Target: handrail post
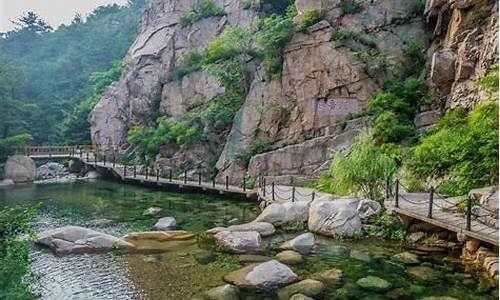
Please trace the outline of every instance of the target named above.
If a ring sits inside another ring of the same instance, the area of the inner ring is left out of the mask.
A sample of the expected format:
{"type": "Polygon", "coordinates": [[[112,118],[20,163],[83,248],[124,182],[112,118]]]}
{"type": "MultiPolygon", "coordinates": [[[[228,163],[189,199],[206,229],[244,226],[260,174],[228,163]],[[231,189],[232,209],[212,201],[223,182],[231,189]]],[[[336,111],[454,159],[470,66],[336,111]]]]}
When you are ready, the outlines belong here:
{"type": "Polygon", "coordinates": [[[272,186],[272,201],[275,201],[275,184],[273,180],[272,184],[271,188],[272,186]]]}
{"type": "Polygon", "coordinates": [[[105,167],[106,165],[106,155],[104,155],[103,158],[103,163],[105,167]]]}
{"type": "Polygon", "coordinates": [[[390,198],[390,176],[387,176],[386,181],[386,200],[388,201],[390,198]]]}
{"type": "Polygon", "coordinates": [[[145,179],[148,180],[149,173],[149,169],[146,164],[145,169],[145,179]]]}
{"type": "Polygon", "coordinates": [[[86,152],[86,160],[88,163],[89,159],[89,152],[86,152]]]}
{"type": "Polygon", "coordinates": [[[434,187],[432,186],[431,185],[429,199],[429,203],[428,218],[432,219],[433,202],[434,194],[434,187]]]}
{"type": "Polygon", "coordinates": [[[133,175],[135,179],[137,174],[137,169],[135,161],[134,163],[133,170],[133,175]]]}
{"type": "Polygon", "coordinates": [[[467,207],[466,224],[466,229],[467,231],[471,231],[471,224],[472,206],[472,201],[471,199],[467,199],[467,207]]]}
{"type": "Polygon", "coordinates": [[[159,171],[161,170],[157,169],[156,170],[156,181],[159,182],[159,171]]]}
{"type": "Polygon", "coordinates": [[[292,202],[296,201],[295,200],[295,188],[296,190],[295,185],[293,185],[292,188],[292,202]]]}
{"type": "Polygon", "coordinates": [[[395,192],[395,207],[398,208],[399,208],[399,179],[396,179],[395,192]]]}
{"type": "Polygon", "coordinates": [[[128,166],[124,165],[124,179],[127,175],[127,167],[128,166]]]}
{"type": "Polygon", "coordinates": [[[311,201],[314,201],[315,199],[315,192],[313,189],[311,196],[311,201]]]}
{"type": "Polygon", "coordinates": [[[198,185],[201,185],[201,180],[202,176],[201,175],[201,171],[198,171],[198,185]]]}
{"type": "Polygon", "coordinates": [[[263,186],[263,196],[266,197],[266,179],[264,176],[262,180],[263,186]]]}
{"type": "Polygon", "coordinates": [[[187,172],[185,169],[184,174],[184,184],[188,183],[187,182],[187,172]]]}
{"type": "Polygon", "coordinates": [[[215,175],[212,179],[212,185],[215,189],[216,184],[216,180],[215,175]]]}
{"type": "Polygon", "coordinates": [[[113,153],[113,159],[112,164],[113,162],[113,167],[115,167],[116,161],[116,155],[117,154],[113,153]]]}
{"type": "Polygon", "coordinates": [[[173,174],[173,173],[172,169],[169,169],[169,181],[172,182],[173,174]]]}
{"type": "Polygon", "coordinates": [[[243,179],[243,191],[246,191],[246,176],[244,176],[243,179]]]}
{"type": "Polygon", "coordinates": [[[226,191],[227,189],[228,191],[229,183],[229,176],[226,175],[225,180],[226,191]]]}

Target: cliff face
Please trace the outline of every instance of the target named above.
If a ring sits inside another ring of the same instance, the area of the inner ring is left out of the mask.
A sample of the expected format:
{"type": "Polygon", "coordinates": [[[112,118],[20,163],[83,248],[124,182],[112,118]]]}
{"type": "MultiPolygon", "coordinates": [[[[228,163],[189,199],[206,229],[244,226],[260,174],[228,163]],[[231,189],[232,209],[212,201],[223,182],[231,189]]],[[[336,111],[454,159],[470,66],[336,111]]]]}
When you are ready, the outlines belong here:
{"type": "MultiPolygon", "coordinates": [[[[323,20],[296,34],[285,47],[282,77],[271,81],[264,80],[264,63],[256,58],[247,60],[251,81],[248,93],[230,128],[205,142],[182,148],[171,144],[162,146],[156,160],[157,166],[164,169],[180,167],[185,162],[200,163],[205,170],[209,168],[209,160],[215,161],[219,177],[227,175],[236,182],[244,175],[256,176],[262,174],[273,176],[279,181],[286,182],[290,175],[302,175],[306,179],[316,176],[328,167],[334,153],[351,145],[357,133],[366,123],[364,119],[354,119],[350,117],[363,109],[372,95],[380,90],[384,80],[396,71],[398,65],[405,62],[404,50],[409,41],[416,41],[427,49],[429,64],[422,75],[446,108],[480,101],[482,96],[475,86],[473,81],[485,74],[489,66],[498,60],[498,16],[495,1],[477,1],[427,0],[426,17],[415,15],[415,1],[395,0],[363,1],[363,10],[354,14],[343,15],[339,0],[296,0],[299,17],[309,8],[321,9],[327,13],[323,20]],[[258,143],[267,143],[273,150],[253,157],[248,165],[235,158],[246,153],[258,143]],[[331,39],[334,32],[354,32],[359,36],[368,36],[376,43],[370,47],[358,40],[348,41],[331,39]],[[432,29],[436,36],[432,41],[432,29]]],[[[198,0],[151,0],[143,14],[138,36],[128,53],[129,67],[118,82],[111,85],[95,109],[91,118],[93,143],[101,147],[103,152],[124,151],[128,148],[126,138],[127,130],[135,124],[152,125],[155,117],[159,113],[176,119],[207,104],[226,91],[215,78],[202,71],[193,72],[179,81],[168,81],[169,76],[181,63],[185,53],[193,49],[200,53],[230,25],[254,28],[252,19],[264,16],[264,4],[254,0],[252,9],[241,9],[245,1],[219,0],[213,3],[224,10],[225,16],[205,18],[189,26],[180,26],[181,16],[200,5],[198,0]]],[[[431,125],[439,115],[439,111],[429,111],[418,116],[416,123],[421,126],[431,125]]]]}

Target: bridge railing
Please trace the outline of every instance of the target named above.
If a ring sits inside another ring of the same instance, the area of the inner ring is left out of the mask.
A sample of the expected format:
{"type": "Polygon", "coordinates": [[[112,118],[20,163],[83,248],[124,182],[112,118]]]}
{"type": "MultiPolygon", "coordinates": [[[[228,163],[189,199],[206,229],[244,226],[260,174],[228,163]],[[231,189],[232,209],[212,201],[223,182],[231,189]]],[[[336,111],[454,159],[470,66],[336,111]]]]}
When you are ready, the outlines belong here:
{"type": "MultiPolygon", "coordinates": [[[[420,205],[427,207],[427,213],[426,217],[430,219],[434,218],[433,214],[436,208],[445,211],[456,209],[458,210],[460,203],[448,200],[448,197],[442,195],[436,192],[433,186],[430,187],[428,191],[428,196],[426,200],[416,201],[418,200],[409,199],[408,195],[412,193],[401,193],[402,188],[407,191],[410,190],[401,183],[399,179],[394,180],[394,190],[393,192],[390,178],[387,178],[386,193],[386,199],[390,201],[392,199],[396,208],[400,208],[402,202],[404,202],[419,206],[420,205]]],[[[466,220],[464,229],[468,231],[472,231],[472,219],[474,219],[478,222],[488,226],[490,226],[481,220],[481,218],[498,213],[489,209],[478,203],[473,203],[473,200],[469,196],[466,200],[466,207],[464,215],[466,220]]]]}

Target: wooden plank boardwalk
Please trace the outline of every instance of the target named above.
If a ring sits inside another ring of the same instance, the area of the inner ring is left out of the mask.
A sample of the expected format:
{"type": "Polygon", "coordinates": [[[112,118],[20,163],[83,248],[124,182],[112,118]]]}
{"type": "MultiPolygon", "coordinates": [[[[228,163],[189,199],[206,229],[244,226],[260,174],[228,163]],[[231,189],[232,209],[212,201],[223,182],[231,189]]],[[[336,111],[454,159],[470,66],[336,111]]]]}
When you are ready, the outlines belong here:
{"type": "MultiPolygon", "coordinates": [[[[217,194],[257,201],[261,200],[269,203],[282,203],[290,201],[312,201],[318,198],[329,194],[318,192],[310,188],[270,184],[259,181],[257,187],[253,189],[243,188],[243,184],[239,186],[232,186],[225,183],[205,182],[199,180],[164,178],[158,175],[133,174],[133,169],[129,165],[125,171],[125,166],[110,162],[96,161],[94,153],[88,146],[77,148],[68,146],[51,148],[50,146],[39,149],[34,146],[28,154],[33,159],[76,159],[89,166],[112,173],[120,180],[127,183],[165,188],[170,190],[217,194]],[[58,149],[55,152],[49,149],[58,149]]],[[[407,193],[403,192],[386,200],[385,206],[393,213],[422,221],[453,232],[459,233],[471,238],[477,239],[496,246],[499,246],[499,230],[484,224],[475,218],[470,221],[470,230],[467,230],[467,218],[464,214],[456,213],[452,209],[457,205],[448,199],[437,197],[429,204],[429,193],[407,193]],[[429,206],[432,207],[432,217],[429,216],[429,206]]]]}

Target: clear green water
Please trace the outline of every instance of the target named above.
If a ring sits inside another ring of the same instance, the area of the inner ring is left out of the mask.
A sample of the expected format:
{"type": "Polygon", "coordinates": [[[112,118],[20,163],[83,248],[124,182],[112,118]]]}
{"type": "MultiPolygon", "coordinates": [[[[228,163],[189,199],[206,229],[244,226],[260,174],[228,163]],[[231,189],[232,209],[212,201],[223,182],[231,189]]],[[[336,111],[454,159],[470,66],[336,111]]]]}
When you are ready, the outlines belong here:
{"type": "MultiPolygon", "coordinates": [[[[42,200],[43,205],[38,213],[36,230],[40,231],[70,224],[88,227],[117,236],[134,231],[149,230],[160,216],[173,216],[177,219],[181,229],[200,232],[213,227],[247,222],[254,219],[259,212],[256,203],[204,195],[173,193],[111,182],[100,181],[68,184],[34,185],[0,190],[0,205],[32,204],[42,200]],[[159,215],[148,217],[142,215],[143,211],[152,206],[164,208],[159,215]]],[[[206,264],[199,264],[194,256],[203,251],[194,244],[167,253],[154,255],[123,255],[105,254],[56,257],[48,250],[33,246],[31,253],[33,270],[39,278],[38,283],[33,288],[45,299],[188,299],[205,290],[223,284],[222,275],[240,267],[237,255],[216,255],[216,261],[206,264]]],[[[404,267],[389,261],[392,255],[405,250],[402,245],[381,241],[339,241],[318,237],[318,246],[316,254],[308,256],[304,264],[292,268],[302,278],[306,278],[313,273],[339,267],[345,273],[342,286],[330,287],[315,299],[418,299],[428,296],[451,296],[463,300],[498,299],[496,289],[484,290],[486,280],[474,270],[465,268],[462,264],[449,262],[450,257],[444,260],[444,255],[422,255],[421,260],[444,274],[443,279],[428,283],[411,278],[404,267]],[[392,284],[392,290],[399,289],[399,296],[394,298],[395,293],[366,291],[356,285],[356,280],[369,275],[384,278],[392,284]],[[369,257],[370,261],[362,261],[355,258],[361,252],[369,257]],[[468,280],[458,279],[465,273],[472,275],[468,280]]],[[[297,235],[281,232],[269,239],[272,249],[268,255],[273,257],[280,242],[297,235]]],[[[277,299],[273,293],[259,294],[251,292],[243,292],[242,299],[277,299]]]]}

